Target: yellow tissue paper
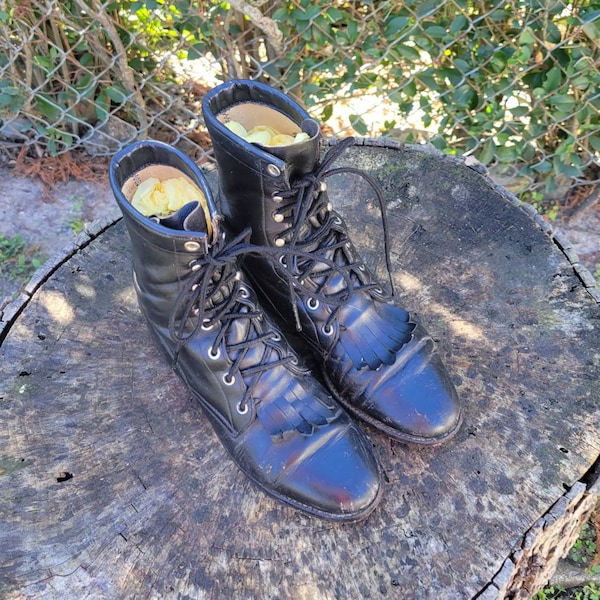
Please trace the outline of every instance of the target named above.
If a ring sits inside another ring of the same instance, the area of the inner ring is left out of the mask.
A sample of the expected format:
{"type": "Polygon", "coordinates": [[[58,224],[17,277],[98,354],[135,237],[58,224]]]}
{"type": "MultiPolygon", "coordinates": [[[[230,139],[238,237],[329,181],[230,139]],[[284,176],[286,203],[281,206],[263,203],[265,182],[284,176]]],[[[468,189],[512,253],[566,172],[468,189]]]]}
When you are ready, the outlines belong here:
{"type": "Polygon", "coordinates": [[[298,132],[294,136],[287,134],[281,134],[271,127],[264,125],[258,125],[247,131],[243,125],[236,121],[230,121],[224,124],[229,129],[235,134],[250,143],[257,143],[264,146],[284,146],[305,141],[309,139],[309,135],[304,132],[298,132]]]}
{"type": "Polygon", "coordinates": [[[156,178],[152,177],[143,181],[138,187],[131,202],[136,209],[145,216],[155,215],[161,217],[167,216],[175,212],[189,202],[198,201],[203,207],[206,203],[204,196],[200,189],[183,177],[173,178],[162,181],[156,178]]]}

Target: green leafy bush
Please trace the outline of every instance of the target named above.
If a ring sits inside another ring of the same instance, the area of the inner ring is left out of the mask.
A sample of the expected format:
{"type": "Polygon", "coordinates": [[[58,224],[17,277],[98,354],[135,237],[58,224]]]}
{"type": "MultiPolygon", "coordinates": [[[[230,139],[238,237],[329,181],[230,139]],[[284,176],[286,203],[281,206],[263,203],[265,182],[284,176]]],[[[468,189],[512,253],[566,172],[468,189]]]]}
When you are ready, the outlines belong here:
{"type": "MultiPolygon", "coordinates": [[[[450,153],[473,153],[482,163],[518,165],[522,175],[545,181],[548,189],[556,178],[578,181],[594,178],[600,144],[600,6],[597,0],[454,0],[441,3],[435,0],[378,1],[300,0],[251,2],[247,0],[207,1],[128,0],[100,5],[98,0],[66,0],[49,9],[43,0],[33,0],[0,13],[0,26],[5,37],[22,50],[17,59],[0,50],[0,69],[10,76],[0,78],[0,115],[30,114],[25,124],[43,135],[51,153],[77,144],[85,133],[117,114],[143,133],[153,131],[153,113],[178,109],[172,97],[182,91],[171,58],[190,59],[209,56],[221,78],[248,77],[263,79],[297,96],[326,123],[339,99],[367,94],[390,102],[398,114],[385,122],[383,134],[410,115],[418,117],[432,144],[450,153]],[[152,93],[147,82],[155,82],[164,93],[152,93]],[[23,44],[31,30],[31,43],[23,44]]],[[[358,134],[375,134],[367,113],[347,117],[358,134]]],[[[417,140],[417,133],[407,130],[404,140],[417,140]]]]}

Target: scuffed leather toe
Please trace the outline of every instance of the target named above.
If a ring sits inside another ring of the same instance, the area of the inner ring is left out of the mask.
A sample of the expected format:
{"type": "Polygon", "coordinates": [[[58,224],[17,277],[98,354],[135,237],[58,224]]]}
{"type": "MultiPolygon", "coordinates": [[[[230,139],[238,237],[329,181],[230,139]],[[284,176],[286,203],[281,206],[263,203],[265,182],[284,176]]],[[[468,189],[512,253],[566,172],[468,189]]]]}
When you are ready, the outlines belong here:
{"type": "Polygon", "coordinates": [[[382,488],[380,469],[370,449],[366,447],[364,437],[353,424],[333,432],[330,428],[320,448],[288,471],[283,469],[278,484],[281,493],[298,502],[310,506],[319,516],[338,521],[356,521],[367,517],[377,505],[380,499],[382,488]]]}

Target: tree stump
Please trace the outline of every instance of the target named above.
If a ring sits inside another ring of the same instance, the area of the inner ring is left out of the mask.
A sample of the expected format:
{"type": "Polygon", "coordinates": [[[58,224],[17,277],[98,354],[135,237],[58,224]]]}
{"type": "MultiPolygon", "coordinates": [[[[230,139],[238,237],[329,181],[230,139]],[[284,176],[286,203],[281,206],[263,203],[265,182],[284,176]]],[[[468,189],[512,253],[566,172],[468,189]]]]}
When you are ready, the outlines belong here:
{"type": "MultiPolygon", "coordinates": [[[[478,162],[451,158],[426,149],[365,140],[347,152],[342,163],[364,169],[381,182],[387,205],[396,302],[415,313],[438,343],[465,407],[465,425],[454,440],[434,448],[400,444],[365,426],[385,471],[385,497],[379,508],[364,522],[348,525],[329,523],[300,514],[260,493],[233,465],[187,390],[159,354],[138,310],[131,281],[129,242],[122,222],[107,223],[85,235],[57,261],[38,274],[19,299],[3,309],[0,372],[1,445],[0,468],[0,595],[4,598],[237,598],[402,599],[529,598],[548,578],[577,535],[597,499],[600,434],[600,309],[593,278],[579,265],[565,238],[554,234],[534,211],[492,183],[478,162]]],[[[383,274],[381,218],[373,194],[359,179],[337,175],[328,181],[332,200],[345,215],[364,258],[383,274]]]]}

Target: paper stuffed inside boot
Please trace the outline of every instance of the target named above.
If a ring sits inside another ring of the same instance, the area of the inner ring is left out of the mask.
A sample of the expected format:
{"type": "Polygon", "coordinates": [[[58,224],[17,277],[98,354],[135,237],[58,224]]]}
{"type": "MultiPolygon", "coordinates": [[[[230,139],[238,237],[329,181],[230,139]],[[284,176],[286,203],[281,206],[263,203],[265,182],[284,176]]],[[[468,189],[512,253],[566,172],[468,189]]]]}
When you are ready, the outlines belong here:
{"type": "Polygon", "coordinates": [[[149,165],[136,172],[125,181],[121,191],[134,208],[146,217],[163,226],[173,229],[205,232],[212,236],[212,225],[208,205],[204,194],[185,174],[174,167],[163,165],[149,165]]]}

